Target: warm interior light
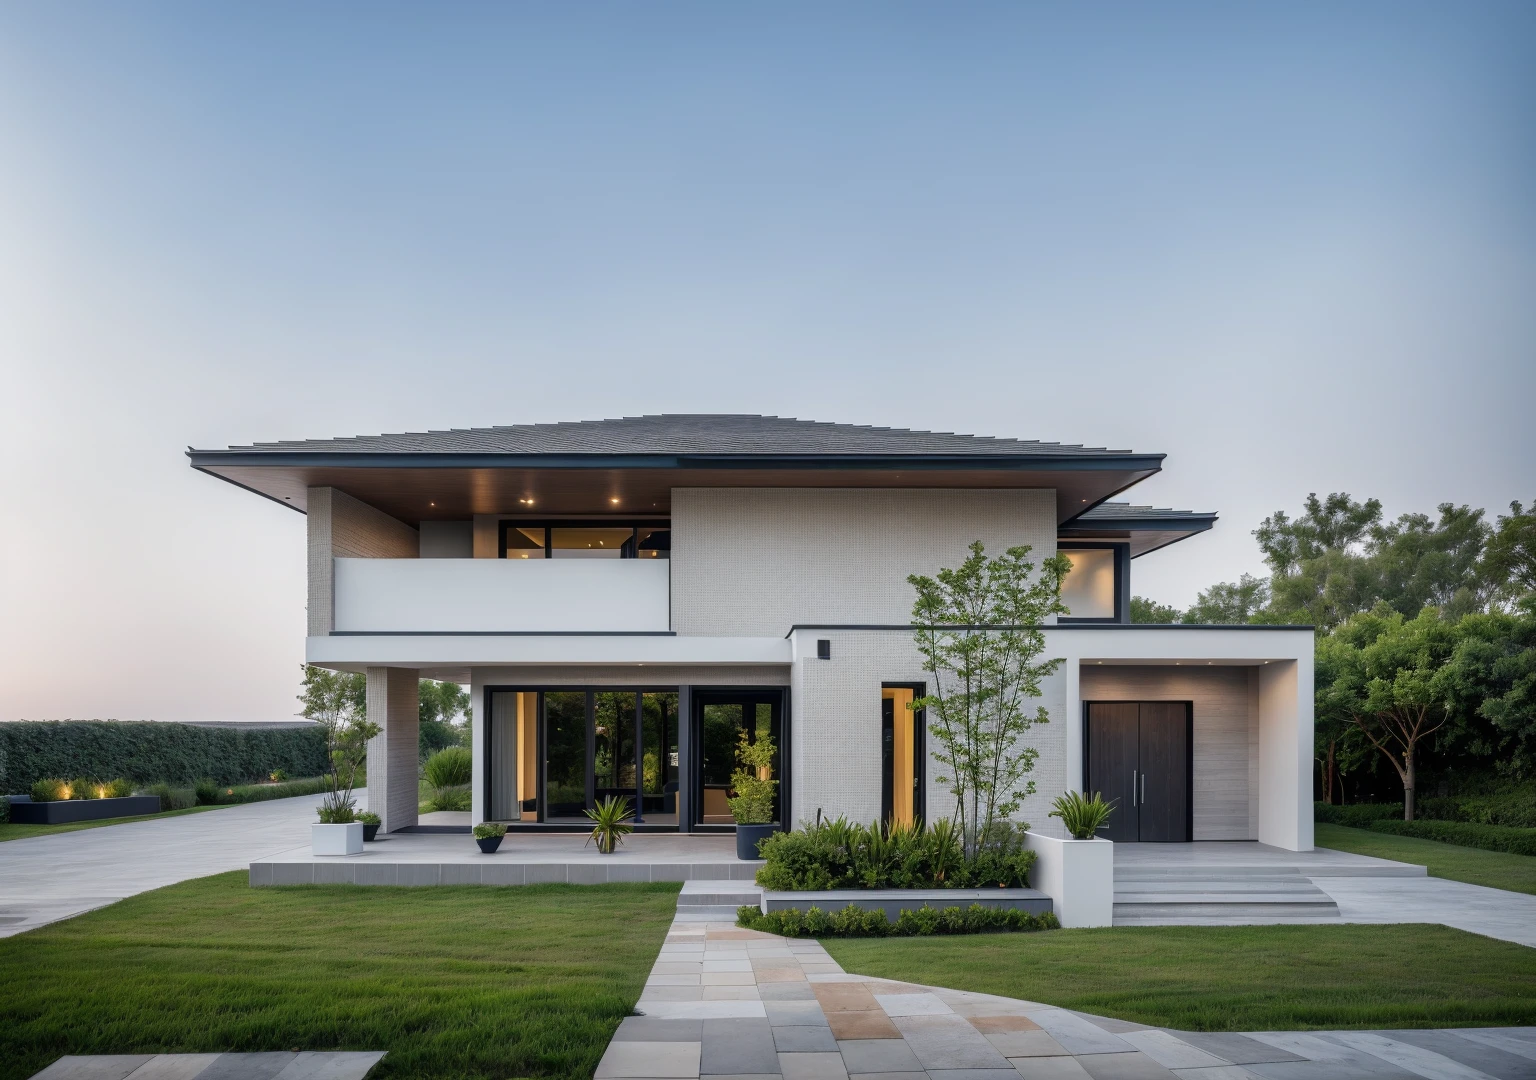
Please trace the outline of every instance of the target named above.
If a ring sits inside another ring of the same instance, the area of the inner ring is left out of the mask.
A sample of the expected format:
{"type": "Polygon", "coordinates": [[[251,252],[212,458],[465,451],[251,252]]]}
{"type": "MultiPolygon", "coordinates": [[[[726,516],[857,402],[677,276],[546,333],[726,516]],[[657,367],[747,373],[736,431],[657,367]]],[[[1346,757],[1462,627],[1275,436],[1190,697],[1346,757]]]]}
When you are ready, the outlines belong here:
{"type": "Polygon", "coordinates": [[[609,500],[613,504],[618,504],[620,500],[616,497],[614,497],[609,500]]]}

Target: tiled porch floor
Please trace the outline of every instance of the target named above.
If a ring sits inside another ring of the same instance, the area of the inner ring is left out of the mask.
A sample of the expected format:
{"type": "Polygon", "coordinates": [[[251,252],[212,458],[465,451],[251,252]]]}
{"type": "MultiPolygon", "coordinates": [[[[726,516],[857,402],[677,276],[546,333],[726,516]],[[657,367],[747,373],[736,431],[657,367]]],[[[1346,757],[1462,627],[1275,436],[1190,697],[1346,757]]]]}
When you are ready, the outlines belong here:
{"type": "Polygon", "coordinates": [[[1037,1003],[869,978],[844,972],[818,943],[742,930],[729,922],[676,921],[672,927],[635,1010],[640,1014],[624,1020],[598,1067],[595,1080],[692,1080],[703,1077],[737,1080],[1058,1080],[1242,1080],[1255,1077],[1291,1080],[1536,1078],[1536,1029],[1222,1034],[1181,1033],[1082,1014],[1037,1003]]]}

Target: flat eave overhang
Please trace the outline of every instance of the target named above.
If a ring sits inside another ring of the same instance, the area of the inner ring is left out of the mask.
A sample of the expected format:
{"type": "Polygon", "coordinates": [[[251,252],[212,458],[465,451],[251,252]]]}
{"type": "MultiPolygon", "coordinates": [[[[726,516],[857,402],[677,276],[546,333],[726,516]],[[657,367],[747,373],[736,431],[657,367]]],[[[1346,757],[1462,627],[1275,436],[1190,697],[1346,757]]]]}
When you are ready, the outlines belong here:
{"type": "Polygon", "coordinates": [[[976,469],[1018,471],[1159,471],[1165,454],[1020,455],[938,454],[906,455],[877,454],[789,455],[765,454],[574,454],[346,453],[290,451],[220,451],[188,449],[187,455],[194,469],[245,467],[261,468],[524,469],[752,469],[935,470],[976,469]]]}

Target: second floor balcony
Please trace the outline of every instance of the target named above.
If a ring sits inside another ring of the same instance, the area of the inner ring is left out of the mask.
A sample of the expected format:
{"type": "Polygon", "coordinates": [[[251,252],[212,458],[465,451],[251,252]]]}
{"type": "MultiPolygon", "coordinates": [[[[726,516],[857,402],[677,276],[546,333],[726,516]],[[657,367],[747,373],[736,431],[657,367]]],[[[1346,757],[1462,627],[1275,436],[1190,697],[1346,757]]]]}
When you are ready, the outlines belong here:
{"type": "Polygon", "coordinates": [[[670,630],[670,561],[665,559],[380,559],[338,558],[334,560],[334,632],[403,634],[584,633],[663,633],[670,630]]]}

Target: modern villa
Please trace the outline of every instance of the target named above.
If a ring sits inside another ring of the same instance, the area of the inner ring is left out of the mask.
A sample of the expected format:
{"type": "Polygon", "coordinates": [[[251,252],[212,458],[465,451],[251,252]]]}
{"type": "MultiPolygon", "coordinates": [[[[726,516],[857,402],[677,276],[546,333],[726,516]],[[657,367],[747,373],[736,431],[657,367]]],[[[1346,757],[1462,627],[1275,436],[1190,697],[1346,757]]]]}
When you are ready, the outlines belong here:
{"type": "Polygon", "coordinates": [[[1062,836],[1048,802],[1067,788],[1101,792],[1119,806],[1106,835],[1117,841],[1255,840],[1289,850],[1312,849],[1312,633],[1310,627],[1138,625],[1129,620],[1134,561],[1213,527],[1217,516],[1110,501],[1162,469],[1163,454],[748,415],[660,415],[608,420],[271,443],[188,452],[192,466],[308,516],[308,663],[366,675],[368,715],[384,729],[368,749],[368,801],[389,833],[417,825],[418,679],[452,680],[473,687],[473,819],[529,829],[572,828],[605,795],[629,796],[645,830],[731,831],[727,799],[738,741],[772,737],[778,752],[778,821],[786,826],[820,815],[906,820],[945,816],[952,801],[931,760],[923,713],[906,707],[931,684],[912,639],[910,575],[958,565],[977,539],[993,554],[1026,543],[1035,561],[1062,552],[1073,562],[1062,593],[1070,612],[1046,627],[1047,655],[1065,661],[1043,687],[1051,722],[1031,730],[1038,791],[1021,813],[1037,832],[1062,836]]]}

